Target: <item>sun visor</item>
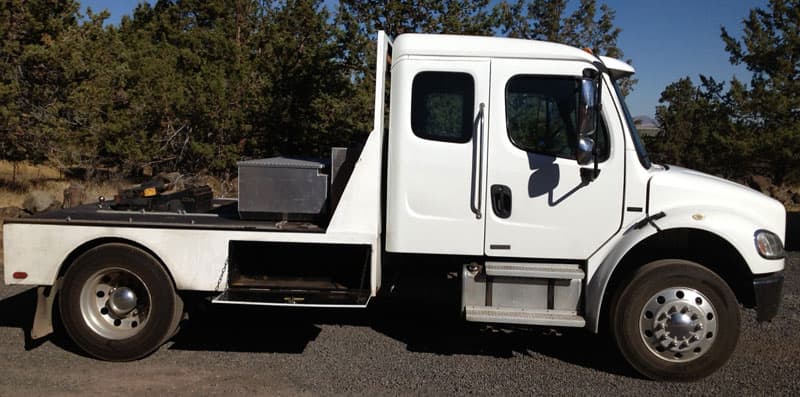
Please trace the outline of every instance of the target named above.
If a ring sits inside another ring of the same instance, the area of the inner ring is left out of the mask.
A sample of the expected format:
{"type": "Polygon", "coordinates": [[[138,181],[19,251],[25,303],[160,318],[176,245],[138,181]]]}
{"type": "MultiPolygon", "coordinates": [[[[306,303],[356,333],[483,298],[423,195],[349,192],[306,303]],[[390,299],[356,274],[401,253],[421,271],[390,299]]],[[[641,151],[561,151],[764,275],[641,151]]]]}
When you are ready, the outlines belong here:
{"type": "Polygon", "coordinates": [[[614,79],[625,77],[635,74],[635,69],[629,64],[614,58],[600,56],[600,58],[605,65],[609,70],[611,74],[614,79]]]}

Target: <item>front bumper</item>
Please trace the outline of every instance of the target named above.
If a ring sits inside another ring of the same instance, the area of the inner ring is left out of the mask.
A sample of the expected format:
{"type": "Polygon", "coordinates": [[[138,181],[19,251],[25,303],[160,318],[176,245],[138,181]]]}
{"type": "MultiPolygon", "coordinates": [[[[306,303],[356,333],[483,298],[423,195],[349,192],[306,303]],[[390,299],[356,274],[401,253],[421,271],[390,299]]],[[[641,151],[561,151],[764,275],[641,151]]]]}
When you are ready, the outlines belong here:
{"type": "Polygon", "coordinates": [[[769,321],[777,315],[780,305],[782,297],[782,291],[784,280],[784,270],[764,276],[759,276],[753,279],[753,283],[757,316],[757,321],[769,321]]]}

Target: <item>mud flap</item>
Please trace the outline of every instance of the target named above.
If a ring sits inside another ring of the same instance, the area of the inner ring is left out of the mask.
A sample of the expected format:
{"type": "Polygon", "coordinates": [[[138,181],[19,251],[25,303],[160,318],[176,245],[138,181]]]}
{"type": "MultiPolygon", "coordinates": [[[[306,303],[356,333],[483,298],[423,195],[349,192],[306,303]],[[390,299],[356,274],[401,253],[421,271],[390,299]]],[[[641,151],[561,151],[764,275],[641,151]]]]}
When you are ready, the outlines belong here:
{"type": "Polygon", "coordinates": [[[53,333],[52,313],[54,301],[61,284],[61,279],[58,279],[54,286],[41,286],[37,288],[37,303],[30,335],[32,340],[40,339],[53,333]]]}

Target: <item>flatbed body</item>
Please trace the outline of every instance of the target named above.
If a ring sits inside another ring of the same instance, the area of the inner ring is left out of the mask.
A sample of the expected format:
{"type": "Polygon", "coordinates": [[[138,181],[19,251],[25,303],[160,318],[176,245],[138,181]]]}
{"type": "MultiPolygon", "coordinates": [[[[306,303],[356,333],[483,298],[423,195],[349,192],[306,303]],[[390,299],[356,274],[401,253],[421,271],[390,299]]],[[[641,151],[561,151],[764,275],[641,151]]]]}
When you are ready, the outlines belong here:
{"type": "Polygon", "coordinates": [[[110,208],[115,204],[111,201],[95,204],[89,204],[39,213],[31,216],[12,220],[12,223],[60,225],[152,228],[189,229],[200,230],[257,231],[325,233],[324,225],[307,221],[241,219],[237,210],[237,199],[215,199],[211,210],[202,213],[186,212],[115,210],[110,208]]]}

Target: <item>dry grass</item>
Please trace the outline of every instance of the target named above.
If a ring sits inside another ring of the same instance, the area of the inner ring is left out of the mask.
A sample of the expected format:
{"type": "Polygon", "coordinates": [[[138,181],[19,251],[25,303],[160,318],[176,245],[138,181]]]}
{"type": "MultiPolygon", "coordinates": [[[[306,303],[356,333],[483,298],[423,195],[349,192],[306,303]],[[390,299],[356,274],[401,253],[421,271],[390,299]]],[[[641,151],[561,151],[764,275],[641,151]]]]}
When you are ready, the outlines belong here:
{"type": "Polygon", "coordinates": [[[66,180],[58,169],[45,165],[36,166],[25,163],[18,163],[15,178],[13,169],[14,165],[7,161],[0,161],[0,208],[13,206],[21,207],[28,193],[35,190],[39,190],[49,193],[58,201],[63,201],[63,191],[73,183],[82,183],[86,189],[86,199],[90,202],[95,201],[98,196],[113,197],[120,188],[129,184],[124,181],[109,181],[97,183],[92,182],[87,184],[82,182],[66,180]]]}
{"type": "MultiPolygon", "coordinates": [[[[44,165],[35,166],[25,162],[18,162],[16,165],[16,179],[17,183],[21,183],[39,180],[55,179],[54,180],[62,179],[62,174],[58,169],[44,165]]],[[[11,182],[14,174],[14,163],[0,159],[0,181],[11,182]]]]}

